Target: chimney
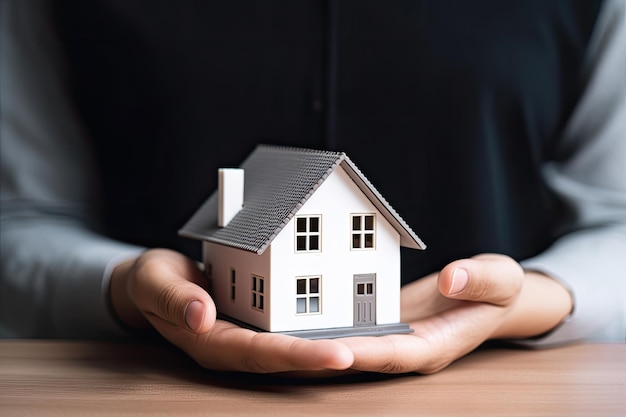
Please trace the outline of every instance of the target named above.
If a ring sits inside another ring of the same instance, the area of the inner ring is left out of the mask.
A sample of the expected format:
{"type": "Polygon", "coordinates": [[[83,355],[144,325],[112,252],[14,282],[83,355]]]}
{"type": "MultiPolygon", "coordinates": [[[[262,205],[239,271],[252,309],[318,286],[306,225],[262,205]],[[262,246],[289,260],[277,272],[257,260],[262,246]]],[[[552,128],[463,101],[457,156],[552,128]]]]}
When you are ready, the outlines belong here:
{"type": "Polygon", "coordinates": [[[235,216],[243,206],[244,196],[244,170],[237,168],[220,168],[218,171],[218,227],[225,227],[235,216]]]}

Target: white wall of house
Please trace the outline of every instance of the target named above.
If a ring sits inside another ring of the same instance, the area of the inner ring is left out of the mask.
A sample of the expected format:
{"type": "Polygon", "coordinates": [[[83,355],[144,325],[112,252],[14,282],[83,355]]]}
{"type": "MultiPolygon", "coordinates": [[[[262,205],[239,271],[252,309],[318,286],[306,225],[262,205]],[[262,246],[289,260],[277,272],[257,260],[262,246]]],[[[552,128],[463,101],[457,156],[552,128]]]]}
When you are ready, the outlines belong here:
{"type": "Polygon", "coordinates": [[[400,319],[400,235],[375,208],[343,170],[340,166],[329,176],[302,207],[296,215],[321,214],[321,251],[317,253],[295,253],[295,219],[292,219],[272,243],[271,250],[271,331],[282,331],[353,326],[353,274],[375,273],[377,298],[376,305],[376,324],[398,323],[400,319]],[[321,312],[304,315],[296,314],[296,277],[321,275],[321,312]],[[375,250],[351,250],[351,213],[376,213],[376,223],[375,250]]]}
{"type": "Polygon", "coordinates": [[[211,294],[216,304],[218,312],[225,314],[265,330],[270,330],[271,296],[269,288],[271,248],[267,249],[262,255],[205,241],[203,247],[205,268],[211,271],[210,281],[211,289],[211,294]],[[252,275],[257,275],[265,278],[264,310],[260,311],[252,307],[252,275]],[[231,299],[231,270],[235,270],[235,300],[231,299]]]}

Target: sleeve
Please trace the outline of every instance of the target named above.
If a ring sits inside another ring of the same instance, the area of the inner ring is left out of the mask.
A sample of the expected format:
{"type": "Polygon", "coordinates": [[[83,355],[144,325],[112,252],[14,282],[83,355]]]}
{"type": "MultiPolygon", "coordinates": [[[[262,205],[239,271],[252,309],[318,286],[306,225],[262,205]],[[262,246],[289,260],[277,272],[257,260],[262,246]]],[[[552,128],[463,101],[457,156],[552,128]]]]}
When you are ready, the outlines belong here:
{"type": "Polygon", "coordinates": [[[50,23],[46,17],[46,3],[38,0],[0,1],[0,116],[1,172],[0,195],[0,332],[9,337],[63,337],[86,338],[124,334],[110,313],[108,302],[108,283],[105,271],[110,270],[121,257],[135,255],[143,249],[108,239],[96,232],[97,183],[92,161],[91,150],[64,89],[63,60],[50,23]]]}
{"type": "Polygon", "coordinates": [[[578,341],[603,341],[624,342],[626,338],[626,29],[626,0],[609,0],[604,4],[591,41],[587,65],[588,77],[587,87],[567,125],[559,145],[560,160],[545,165],[544,175],[548,184],[573,214],[564,220],[559,239],[544,253],[521,262],[525,268],[544,272],[554,277],[570,290],[574,301],[574,308],[569,318],[547,335],[525,343],[529,346],[543,346],[578,341]]]}

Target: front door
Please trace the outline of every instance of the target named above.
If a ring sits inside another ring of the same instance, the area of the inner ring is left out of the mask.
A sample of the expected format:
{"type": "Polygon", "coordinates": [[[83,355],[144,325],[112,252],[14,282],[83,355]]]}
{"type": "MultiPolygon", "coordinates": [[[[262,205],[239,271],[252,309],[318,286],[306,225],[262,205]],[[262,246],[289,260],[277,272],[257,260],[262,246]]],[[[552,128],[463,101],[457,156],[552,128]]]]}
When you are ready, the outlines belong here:
{"type": "Polygon", "coordinates": [[[376,299],[375,274],[358,274],[354,275],[354,326],[368,326],[376,324],[376,299]]]}

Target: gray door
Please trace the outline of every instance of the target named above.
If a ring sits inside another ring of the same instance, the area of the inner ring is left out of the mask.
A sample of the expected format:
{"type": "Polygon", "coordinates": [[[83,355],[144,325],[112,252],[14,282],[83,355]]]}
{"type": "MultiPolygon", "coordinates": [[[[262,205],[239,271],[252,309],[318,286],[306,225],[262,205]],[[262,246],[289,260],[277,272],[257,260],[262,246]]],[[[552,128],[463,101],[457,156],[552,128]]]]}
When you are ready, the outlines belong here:
{"type": "Polygon", "coordinates": [[[354,326],[367,326],[376,324],[376,297],[375,274],[358,274],[354,275],[354,326]]]}

